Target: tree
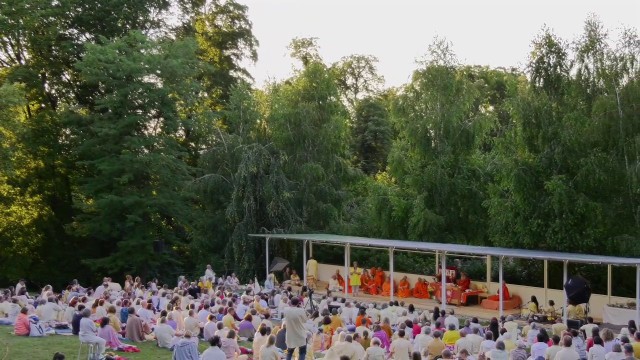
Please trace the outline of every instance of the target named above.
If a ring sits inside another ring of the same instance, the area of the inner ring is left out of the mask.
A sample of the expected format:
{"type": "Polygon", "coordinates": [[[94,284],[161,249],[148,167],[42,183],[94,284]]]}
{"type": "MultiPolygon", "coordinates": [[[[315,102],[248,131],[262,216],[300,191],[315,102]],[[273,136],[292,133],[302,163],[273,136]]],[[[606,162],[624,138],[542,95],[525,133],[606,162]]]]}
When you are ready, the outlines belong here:
{"type": "Polygon", "coordinates": [[[350,55],[343,58],[332,66],[337,81],[338,87],[348,107],[353,111],[361,99],[374,96],[380,92],[384,82],[384,78],[378,74],[376,66],[378,60],[375,56],[369,55],[350,55]]]}
{"type": "Polygon", "coordinates": [[[87,54],[77,67],[83,80],[99,90],[95,108],[77,113],[75,150],[83,170],[80,186],[82,202],[78,204],[80,211],[72,226],[76,233],[92,242],[92,250],[88,265],[95,269],[108,269],[113,272],[135,271],[144,275],[155,275],[157,271],[169,271],[175,260],[171,254],[154,252],[154,241],[164,244],[166,248],[176,250],[185,239],[189,215],[189,199],[184,190],[192,171],[184,162],[184,155],[177,140],[181,123],[177,102],[198,89],[190,84],[195,66],[195,44],[191,42],[159,42],[151,40],[140,32],[133,32],[121,39],[101,45],[89,45],[87,54]]]}
{"type": "Polygon", "coordinates": [[[385,170],[392,139],[392,130],[387,109],[380,98],[367,98],[359,101],[355,109],[355,115],[353,127],[353,146],[356,165],[367,175],[374,175],[385,170]]]}

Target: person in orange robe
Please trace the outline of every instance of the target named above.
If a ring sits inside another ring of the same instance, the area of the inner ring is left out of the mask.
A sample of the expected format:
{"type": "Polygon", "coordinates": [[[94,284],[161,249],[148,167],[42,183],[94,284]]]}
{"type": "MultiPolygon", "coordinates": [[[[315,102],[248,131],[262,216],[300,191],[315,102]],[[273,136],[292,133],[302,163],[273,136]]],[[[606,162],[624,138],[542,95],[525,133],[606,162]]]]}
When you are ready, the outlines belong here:
{"type": "Polygon", "coordinates": [[[339,285],[343,288],[341,289],[345,289],[345,283],[344,279],[340,273],[340,270],[338,269],[336,269],[336,273],[335,274],[337,278],[339,285]]]}
{"type": "Polygon", "coordinates": [[[464,273],[461,273],[461,277],[458,281],[457,279],[457,284],[459,288],[460,291],[463,292],[470,288],[471,282],[466,273],[462,272],[464,273]]]}
{"type": "MultiPolygon", "coordinates": [[[[384,282],[382,287],[382,291],[380,295],[386,296],[390,296],[392,282],[389,276],[387,276],[385,282],[384,282]]],[[[395,283],[394,285],[393,283],[394,289],[396,289],[395,283]]]]}
{"type": "Polygon", "coordinates": [[[428,299],[429,297],[428,286],[426,282],[422,278],[418,278],[417,282],[415,285],[413,292],[413,296],[420,299],[428,299]]]}
{"type": "Polygon", "coordinates": [[[370,276],[367,270],[368,269],[364,269],[360,279],[361,281],[361,289],[362,289],[364,293],[368,293],[368,287],[369,285],[373,280],[370,276]]]}
{"type": "Polygon", "coordinates": [[[404,276],[399,283],[398,288],[398,294],[397,292],[398,297],[402,298],[406,298],[411,296],[411,288],[407,276],[404,276]]]}
{"type": "Polygon", "coordinates": [[[380,289],[381,289],[385,280],[385,273],[379,266],[376,272],[374,280],[375,280],[376,286],[380,289]]]}
{"type": "Polygon", "coordinates": [[[503,294],[503,301],[509,300],[511,297],[509,291],[507,287],[506,282],[503,281],[501,289],[498,293],[487,298],[494,301],[499,301],[499,296],[501,290],[503,294]]]}

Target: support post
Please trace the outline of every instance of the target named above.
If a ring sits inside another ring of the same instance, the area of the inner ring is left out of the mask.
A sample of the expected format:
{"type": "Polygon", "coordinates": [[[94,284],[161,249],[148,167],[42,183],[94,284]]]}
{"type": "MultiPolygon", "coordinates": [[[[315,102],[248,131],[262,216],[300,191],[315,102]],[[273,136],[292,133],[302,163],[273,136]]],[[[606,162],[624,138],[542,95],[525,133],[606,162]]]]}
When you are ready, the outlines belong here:
{"type": "Polygon", "coordinates": [[[613,265],[609,264],[607,266],[607,297],[608,299],[607,304],[611,304],[612,288],[612,266],[613,265]]]}
{"type": "Polygon", "coordinates": [[[344,258],[344,277],[343,275],[344,281],[344,289],[343,289],[346,299],[348,296],[348,283],[349,275],[348,252],[348,248],[349,244],[345,245],[344,258]]]}
{"type": "Polygon", "coordinates": [[[435,254],[435,273],[437,274],[439,270],[439,251],[436,251],[435,254]]]}
{"type": "Polygon", "coordinates": [[[306,287],[307,285],[307,246],[308,240],[304,240],[303,243],[303,283],[306,287]]]}
{"type": "Polygon", "coordinates": [[[636,265],[636,324],[640,323],[640,265],[636,265]]]}
{"type": "Polygon", "coordinates": [[[500,319],[503,315],[503,309],[504,291],[502,291],[503,283],[503,258],[501,255],[499,258],[499,313],[500,319]]]}
{"type": "Polygon", "coordinates": [[[544,262],[544,299],[543,306],[545,306],[548,302],[548,260],[545,259],[544,262]]]}
{"type": "Polygon", "coordinates": [[[447,301],[446,300],[446,295],[447,291],[446,284],[446,253],[444,252],[442,253],[441,268],[441,298],[442,310],[446,310],[447,301]]]}
{"type": "Polygon", "coordinates": [[[391,286],[390,289],[390,300],[393,301],[394,299],[394,249],[390,247],[389,252],[389,259],[390,279],[391,286]]]}
{"type": "Polygon", "coordinates": [[[309,241],[309,254],[310,258],[313,258],[313,242],[311,241],[309,241]]]}
{"type": "Polygon", "coordinates": [[[568,313],[567,309],[568,307],[567,294],[565,289],[564,288],[564,284],[566,284],[568,276],[568,261],[564,260],[566,261],[563,261],[563,282],[562,286],[564,302],[563,315],[563,323],[566,324],[567,322],[568,313]]]}
{"type": "Polygon", "coordinates": [[[487,292],[491,293],[492,271],[492,259],[491,255],[487,255],[486,258],[486,278],[487,292]]]}
{"type": "Polygon", "coordinates": [[[266,246],[266,258],[265,262],[266,266],[266,275],[265,279],[269,274],[269,243],[270,239],[271,238],[267,237],[265,242],[266,246]]]}

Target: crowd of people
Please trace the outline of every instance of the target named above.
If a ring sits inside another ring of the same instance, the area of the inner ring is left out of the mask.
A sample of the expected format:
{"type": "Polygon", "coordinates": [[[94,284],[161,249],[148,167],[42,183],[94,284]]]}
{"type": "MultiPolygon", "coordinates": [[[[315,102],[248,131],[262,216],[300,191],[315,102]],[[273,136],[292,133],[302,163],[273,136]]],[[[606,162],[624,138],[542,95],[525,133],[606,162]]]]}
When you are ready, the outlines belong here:
{"type": "MultiPolygon", "coordinates": [[[[204,275],[195,281],[181,277],[173,288],[154,279],[143,283],[140,278],[126,277],[122,286],[106,277],[96,289],[86,288],[74,281],[63,291],[57,292],[47,285],[35,296],[30,296],[23,281],[3,293],[0,303],[0,324],[12,325],[16,336],[30,335],[34,315],[45,328],[57,330],[65,326],[83,342],[95,344],[98,354],[105,354],[106,350],[136,351],[135,343],[152,340],[159,347],[172,350],[173,359],[182,360],[260,359],[264,360],[313,358],[319,352],[327,360],[445,359],[478,360],[580,360],[630,360],[640,355],[640,334],[632,322],[617,336],[608,328],[601,329],[590,319],[581,331],[568,329],[560,318],[549,328],[532,318],[522,327],[510,316],[503,319],[492,318],[488,324],[481,324],[478,318],[459,319],[453,310],[446,312],[436,307],[431,311],[419,311],[411,304],[395,301],[379,304],[330,296],[323,294],[313,297],[304,285],[298,292],[291,287],[297,284],[294,271],[279,285],[274,275],[270,273],[262,288],[256,280],[242,286],[235,274],[218,278],[209,265],[204,275]],[[209,342],[208,349],[199,354],[198,345],[200,341],[209,342]]],[[[362,288],[363,292],[385,273],[376,270],[372,281],[368,270],[360,269],[355,262],[350,271],[349,286],[362,288]],[[359,286],[353,276],[360,276],[359,286]]],[[[404,280],[398,285],[398,293],[408,290],[404,280]]]]}

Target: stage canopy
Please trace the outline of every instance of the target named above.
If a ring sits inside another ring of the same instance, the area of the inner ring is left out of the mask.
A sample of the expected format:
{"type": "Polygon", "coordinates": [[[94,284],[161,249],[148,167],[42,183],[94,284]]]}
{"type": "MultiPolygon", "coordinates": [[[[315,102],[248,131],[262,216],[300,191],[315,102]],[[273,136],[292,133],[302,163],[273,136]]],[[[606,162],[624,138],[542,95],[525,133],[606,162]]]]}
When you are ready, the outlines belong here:
{"type": "MultiPolygon", "coordinates": [[[[487,271],[489,275],[491,256],[499,258],[499,283],[503,283],[502,260],[506,258],[516,258],[541,260],[545,262],[545,290],[547,286],[547,261],[558,261],[563,263],[563,285],[568,281],[567,263],[580,263],[608,265],[608,292],[610,297],[611,289],[611,266],[629,266],[636,267],[636,304],[640,304],[640,258],[610,256],[537,250],[494,247],[444,243],[384,239],[325,234],[250,234],[249,236],[266,239],[267,272],[269,268],[269,239],[282,239],[295,240],[303,242],[303,260],[306,264],[306,254],[307,244],[311,245],[315,243],[341,246],[345,246],[345,275],[348,270],[351,247],[357,247],[384,249],[389,251],[390,272],[393,276],[393,251],[403,251],[435,253],[437,261],[439,256],[442,269],[442,285],[446,284],[445,275],[446,258],[448,255],[487,256],[487,271]]],[[[636,306],[636,322],[640,324],[640,306],[636,306]]],[[[445,293],[443,290],[442,304],[446,306],[445,293]]],[[[503,312],[502,299],[500,299],[500,316],[503,312]]],[[[563,291],[566,303],[566,292],[563,291]]],[[[304,277],[306,283],[306,267],[304,277]]],[[[393,289],[390,296],[393,298],[393,289]]]]}

